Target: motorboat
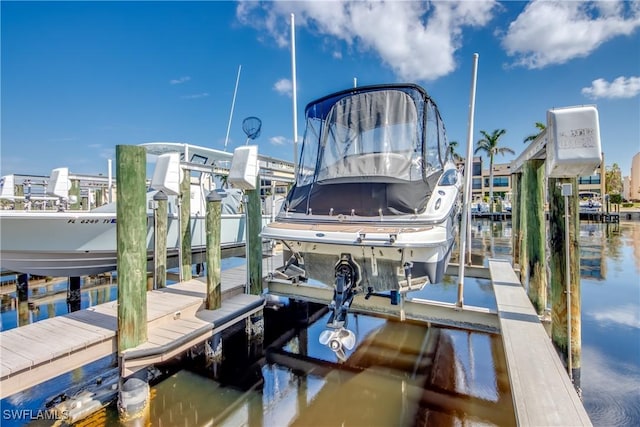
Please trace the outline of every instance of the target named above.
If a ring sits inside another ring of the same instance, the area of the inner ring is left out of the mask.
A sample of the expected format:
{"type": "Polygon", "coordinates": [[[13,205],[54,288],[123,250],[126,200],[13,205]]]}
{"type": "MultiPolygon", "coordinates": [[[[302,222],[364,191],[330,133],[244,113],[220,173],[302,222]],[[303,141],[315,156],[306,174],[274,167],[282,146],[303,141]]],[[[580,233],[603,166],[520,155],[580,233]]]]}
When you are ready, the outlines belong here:
{"type": "Polygon", "coordinates": [[[599,193],[591,192],[579,192],[579,213],[600,213],[602,210],[602,204],[601,199],[599,193]]]}
{"type": "Polygon", "coordinates": [[[348,308],[356,293],[387,293],[392,295],[420,289],[428,283],[441,282],[451,254],[458,223],[462,183],[461,174],[448,158],[445,128],[436,104],[423,88],[413,83],[356,87],[326,96],[308,104],[305,111],[306,125],[295,182],[275,220],[263,227],[262,236],[283,243],[284,265],[273,275],[318,283],[323,286],[333,287],[334,293],[328,325],[333,335],[320,338],[333,347],[336,336],[343,343],[354,343],[345,330],[348,308]]]}
{"type": "MultiPolygon", "coordinates": [[[[58,212],[1,210],[0,215],[0,266],[6,270],[41,276],[85,276],[116,270],[117,266],[116,223],[116,201],[88,211],[63,210],[58,212]]],[[[243,248],[245,239],[245,216],[242,211],[242,194],[240,190],[223,188],[219,177],[227,175],[233,154],[222,151],[183,143],[165,142],[140,144],[147,150],[147,160],[152,163],[162,156],[171,155],[178,159],[179,167],[191,170],[190,212],[191,250],[194,265],[204,262],[206,247],[206,197],[213,189],[222,195],[221,235],[221,249],[243,248]]],[[[168,196],[167,268],[178,267],[180,233],[179,216],[179,201],[177,196],[168,196]]],[[[292,179],[292,164],[267,157],[261,157],[260,162],[261,172],[265,180],[283,182],[292,179]]],[[[153,210],[150,205],[157,190],[151,186],[147,194],[148,218],[147,241],[149,268],[152,268],[154,239],[153,210]]],[[[51,194],[63,194],[52,190],[59,187],[61,181],[65,187],[66,168],[57,168],[49,181],[51,194]]],[[[263,215],[263,225],[272,220],[272,215],[263,215]]]]}
{"type": "Polygon", "coordinates": [[[478,215],[487,214],[490,212],[490,208],[488,203],[478,199],[470,204],[471,213],[474,215],[478,215]]]}

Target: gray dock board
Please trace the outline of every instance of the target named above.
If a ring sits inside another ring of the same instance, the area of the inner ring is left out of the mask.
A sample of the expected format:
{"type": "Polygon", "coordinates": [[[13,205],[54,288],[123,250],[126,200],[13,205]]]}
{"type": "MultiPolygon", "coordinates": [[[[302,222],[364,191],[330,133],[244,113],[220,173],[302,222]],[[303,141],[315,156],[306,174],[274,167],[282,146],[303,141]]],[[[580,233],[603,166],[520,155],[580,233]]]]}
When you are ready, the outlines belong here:
{"type": "MultiPolygon", "coordinates": [[[[95,360],[112,354],[116,347],[117,313],[118,307],[117,302],[111,301],[96,306],[10,330],[0,332],[0,398],[2,398],[95,360]]],[[[233,295],[233,292],[242,292],[246,282],[245,266],[223,271],[221,282],[223,297],[222,308],[216,311],[202,310],[206,291],[206,278],[198,278],[147,293],[147,322],[169,316],[169,320],[150,326],[148,331],[149,341],[140,345],[137,349],[148,349],[167,344],[179,337],[190,334],[202,335],[198,331],[223,327],[229,325],[229,317],[249,306],[254,307],[249,313],[258,310],[255,305],[258,300],[264,302],[260,297],[246,294],[233,295]],[[205,317],[186,317],[171,319],[172,314],[189,308],[208,313],[205,317]],[[225,319],[225,325],[213,324],[218,319],[225,319]]],[[[246,313],[237,320],[246,318],[246,313]]]]}
{"type": "Polygon", "coordinates": [[[489,264],[496,300],[505,354],[517,421],[519,425],[530,426],[574,426],[591,425],[588,415],[553,345],[509,262],[502,260],[490,260],[489,264]]]}

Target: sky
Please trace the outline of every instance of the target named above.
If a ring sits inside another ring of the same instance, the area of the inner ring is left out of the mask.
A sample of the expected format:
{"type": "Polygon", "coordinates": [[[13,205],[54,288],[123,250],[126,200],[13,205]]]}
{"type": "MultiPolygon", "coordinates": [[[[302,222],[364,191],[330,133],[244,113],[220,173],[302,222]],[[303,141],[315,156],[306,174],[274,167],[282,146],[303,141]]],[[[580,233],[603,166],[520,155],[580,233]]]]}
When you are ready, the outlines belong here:
{"type": "Polygon", "coordinates": [[[619,164],[623,175],[630,175],[631,157],[640,150],[640,1],[535,1],[531,2],[461,1],[328,1],[66,2],[0,2],[1,72],[0,174],[50,174],[51,169],[65,166],[77,174],[107,174],[107,159],[115,159],[115,146],[153,142],[182,142],[225,150],[244,145],[243,119],[253,116],[262,119],[261,135],[254,141],[262,154],[293,161],[293,115],[290,16],[295,13],[295,26],[298,141],[304,133],[304,107],[313,100],[356,85],[405,82],[421,84],[439,106],[450,141],[458,141],[458,154],[466,153],[473,54],[479,54],[473,143],[481,139],[480,130],[506,129],[500,145],[514,149],[516,155],[496,156],[497,164],[512,161],[525,147],[524,138],[536,132],[535,122],[546,123],[546,112],[553,108],[590,104],[597,106],[606,165],[619,164]]]}

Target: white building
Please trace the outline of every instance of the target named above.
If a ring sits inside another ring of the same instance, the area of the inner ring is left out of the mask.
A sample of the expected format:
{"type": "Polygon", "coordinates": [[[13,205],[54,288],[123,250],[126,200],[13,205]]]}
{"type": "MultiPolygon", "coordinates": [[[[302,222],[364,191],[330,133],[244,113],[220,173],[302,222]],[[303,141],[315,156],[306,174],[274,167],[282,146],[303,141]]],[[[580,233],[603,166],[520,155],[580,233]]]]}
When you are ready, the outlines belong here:
{"type": "Polygon", "coordinates": [[[631,167],[629,196],[629,199],[635,201],[640,201],[640,151],[633,156],[631,167]]]}
{"type": "Polygon", "coordinates": [[[623,187],[622,192],[622,196],[623,200],[629,200],[630,198],[630,185],[631,187],[630,180],[630,176],[624,176],[622,179],[622,185],[623,187]]]}

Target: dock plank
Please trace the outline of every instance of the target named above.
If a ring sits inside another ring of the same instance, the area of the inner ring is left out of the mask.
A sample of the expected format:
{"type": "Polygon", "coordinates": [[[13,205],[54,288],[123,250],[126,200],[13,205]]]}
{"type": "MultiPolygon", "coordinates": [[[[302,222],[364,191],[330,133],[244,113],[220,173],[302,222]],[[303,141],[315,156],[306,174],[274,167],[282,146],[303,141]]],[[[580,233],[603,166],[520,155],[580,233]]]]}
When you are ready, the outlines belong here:
{"type": "MultiPolygon", "coordinates": [[[[118,306],[117,301],[111,301],[96,306],[0,333],[0,366],[1,372],[0,399],[73,369],[114,353],[117,349],[116,333],[118,324],[117,316],[118,306]]],[[[200,277],[147,293],[147,316],[149,340],[135,349],[149,351],[178,342],[183,344],[160,356],[159,360],[163,360],[209,336],[244,318],[264,306],[264,301],[261,297],[243,294],[246,280],[246,268],[242,266],[234,269],[223,271],[221,283],[223,298],[222,308],[218,310],[202,310],[206,292],[206,277],[200,277]],[[182,318],[171,319],[176,312],[182,312],[182,318]],[[168,321],[153,322],[165,316],[169,317],[168,321]],[[201,319],[200,312],[208,313],[201,319]],[[198,315],[189,314],[185,317],[187,311],[198,315]],[[214,323],[221,320],[223,324],[214,323]]]]}
{"type": "Polygon", "coordinates": [[[591,425],[589,418],[550,339],[544,329],[534,309],[509,262],[502,260],[489,260],[489,264],[496,301],[508,371],[514,402],[516,417],[519,425],[530,426],[566,426],[591,425]]]}

